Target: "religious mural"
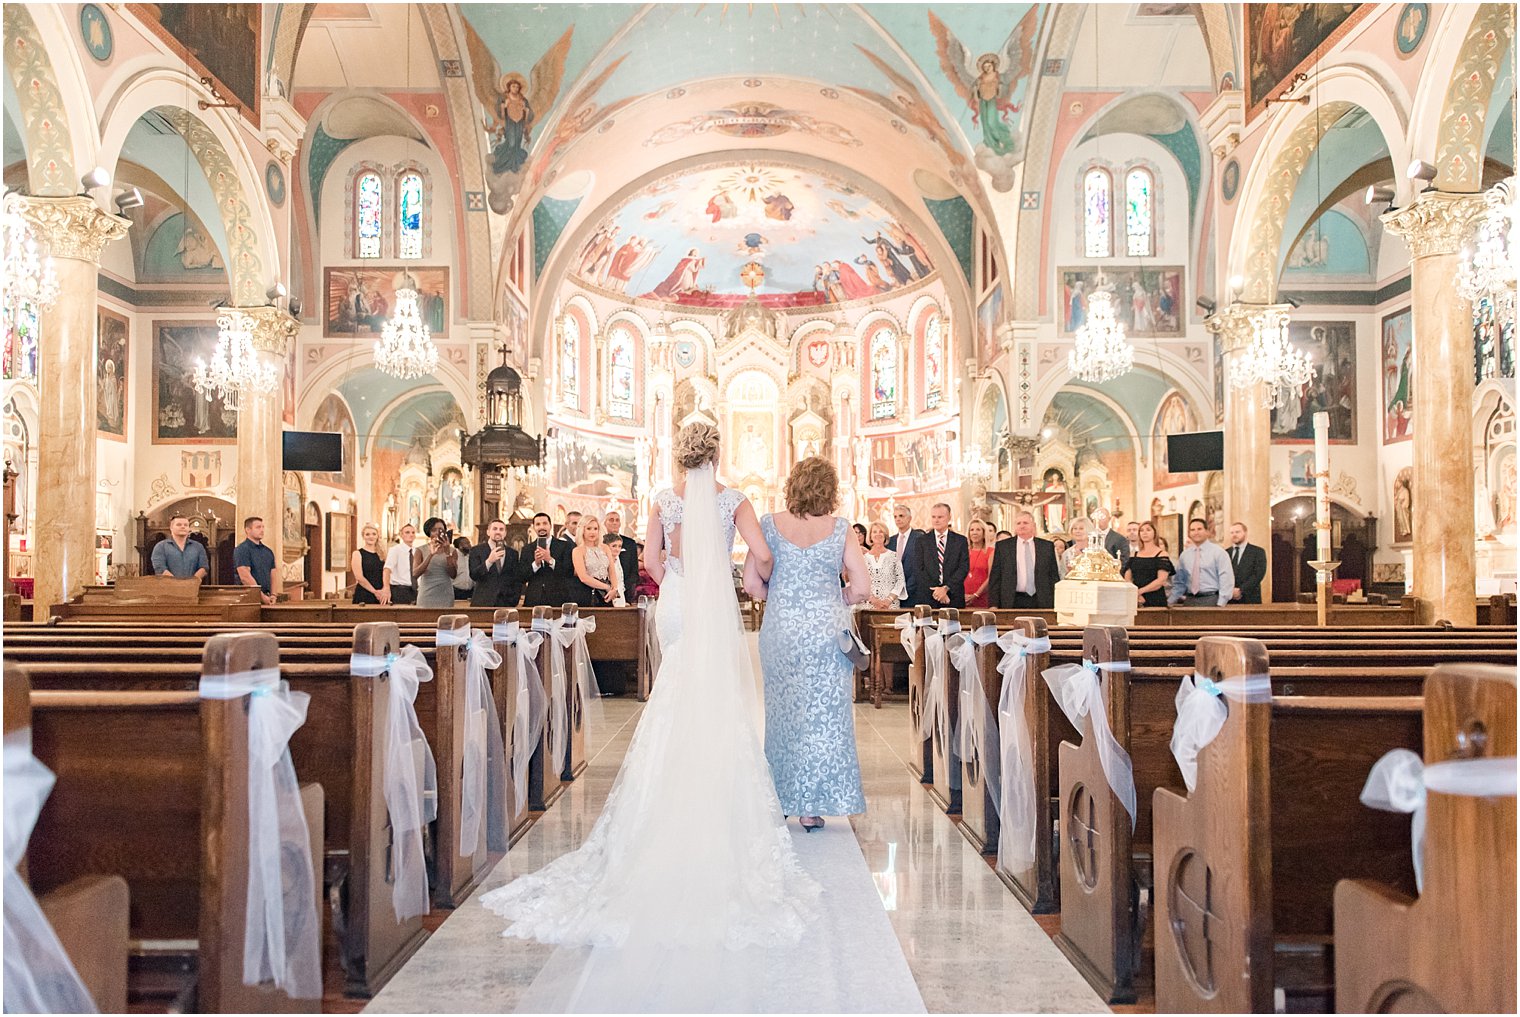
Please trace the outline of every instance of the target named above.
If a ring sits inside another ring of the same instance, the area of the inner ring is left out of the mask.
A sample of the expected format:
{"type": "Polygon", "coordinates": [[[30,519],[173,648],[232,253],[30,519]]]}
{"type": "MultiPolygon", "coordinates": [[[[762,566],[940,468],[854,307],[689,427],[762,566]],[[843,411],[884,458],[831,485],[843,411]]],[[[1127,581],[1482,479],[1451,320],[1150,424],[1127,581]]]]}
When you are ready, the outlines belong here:
{"type": "Polygon", "coordinates": [[[1060,270],[1061,300],[1061,336],[1071,336],[1086,322],[1089,299],[1095,291],[1105,290],[1112,294],[1116,318],[1130,338],[1181,337],[1184,333],[1183,303],[1184,277],[1182,267],[1144,268],[1115,266],[1111,268],[1069,268],[1060,270]]]}
{"type": "Polygon", "coordinates": [[[291,341],[282,369],[282,422],[294,428],[296,420],[296,364],[298,342],[291,341]]]}
{"type": "Polygon", "coordinates": [[[1199,476],[1195,473],[1173,473],[1169,471],[1166,436],[1174,434],[1188,433],[1198,430],[1197,420],[1180,392],[1173,390],[1164,397],[1157,410],[1151,436],[1153,476],[1153,488],[1157,490],[1187,486],[1197,482],[1199,476]]]}
{"type": "Polygon", "coordinates": [[[1399,470],[1393,483],[1392,492],[1393,518],[1393,544],[1398,545],[1406,545],[1412,542],[1412,467],[1406,466],[1399,470]]]}
{"type": "Polygon", "coordinates": [[[97,308],[97,402],[96,429],[98,434],[120,441],[126,441],[128,413],[128,367],[130,323],[126,317],[102,308],[97,308]]]}
{"type": "Polygon", "coordinates": [[[198,363],[210,363],[217,343],[218,329],[216,322],[154,321],[153,326],[152,381],[153,444],[236,444],[237,411],[227,407],[220,396],[208,398],[195,390],[191,379],[198,363]]]}
{"type": "Polygon", "coordinates": [[[335,473],[313,472],[310,479],[313,483],[329,485],[351,491],[355,490],[355,473],[357,462],[357,443],[355,422],[347,404],[338,393],[329,393],[319,406],[313,420],[312,427],[315,431],[341,434],[342,454],[342,469],[335,473]]]}
{"type": "Polygon", "coordinates": [[[140,263],[140,281],[166,281],[211,282],[224,277],[225,267],[220,251],[209,238],[203,225],[189,219],[182,213],[175,213],[166,217],[155,226],[144,245],[140,263]]]}
{"type": "Polygon", "coordinates": [[[1291,250],[1283,268],[1284,276],[1338,277],[1360,279],[1370,276],[1371,264],[1366,241],[1360,230],[1350,218],[1339,211],[1332,210],[1326,212],[1307,229],[1291,250]]]}
{"type": "Polygon", "coordinates": [[[259,111],[262,3],[185,3],[171,4],[133,3],[128,8],[189,62],[214,78],[219,92],[224,96],[239,103],[245,116],[256,123],[259,111]]]}
{"type": "Polygon", "coordinates": [[[1267,97],[1286,84],[1289,78],[1347,23],[1360,5],[1353,3],[1256,3],[1244,5],[1246,45],[1249,63],[1246,76],[1247,90],[1246,105],[1253,116],[1267,97]]]}
{"type": "Polygon", "coordinates": [[[917,494],[945,490],[959,485],[958,472],[951,458],[950,442],[942,428],[870,437],[870,488],[894,490],[903,495],[917,494]]]}
{"type": "Polygon", "coordinates": [[[1410,440],[1413,434],[1414,387],[1413,382],[1412,311],[1408,308],[1383,316],[1381,337],[1383,442],[1387,444],[1410,440]]]}
{"type": "Polygon", "coordinates": [[[1271,431],[1273,444],[1290,444],[1313,441],[1313,415],[1319,412],[1328,412],[1330,442],[1353,445],[1356,441],[1356,369],[1355,324],[1351,322],[1303,322],[1295,320],[1289,324],[1290,343],[1295,347],[1307,352],[1313,365],[1314,376],[1297,396],[1290,396],[1285,405],[1271,411],[1271,431]]]}
{"type": "Polygon", "coordinates": [[[637,488],[635,440],[569,427],[559,424],[549,446],[550,487],[563,492],[601,497],[637,498],[642,494],[637,488]]]}
{"type": "Polygon", "coordinates": [[[409,288],[418,292],[418,308],[423,323],[435,338],[447,337],[449,318],[449,269],[445,267],[363,267],[325,268],[325,295],[324,336],[336,338],[379,338],[384,323],[394,314],[397,290],[409,288]]]}
{"type": "Polygon", "coordinates": [[[977,310],[977,338],[981,366],[986,367],[995,360],[999,352],[998,327],[1001,323],[1002,313],[1002,288],[999,284],[982,301],[977,310]]]}
{"type": "Polygon", "coordinates": [[[540,57],[531,70],[531,82],[515,69],[503,73],[497,61],[468,19],[461,19],[465,31],[467,47],[475,73],[474,87],[487,116],[484,127],[490,156],[489,203],[493,211],[506,214],[521,177],[533,139],[533,128],[540,118],[547,116],[560,90],[565,74],[565,63],[574,32],[573,24],[540,57]]]}

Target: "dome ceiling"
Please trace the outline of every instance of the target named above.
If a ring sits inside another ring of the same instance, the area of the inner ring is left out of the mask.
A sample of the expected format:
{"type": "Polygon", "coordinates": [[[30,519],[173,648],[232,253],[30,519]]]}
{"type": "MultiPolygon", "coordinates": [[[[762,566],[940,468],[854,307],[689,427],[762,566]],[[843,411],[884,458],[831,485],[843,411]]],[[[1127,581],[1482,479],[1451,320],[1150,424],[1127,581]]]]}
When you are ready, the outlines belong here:
{"type": "Polygon", "coordinates": [[[601,220],[574,255],[570,271],[582,285],[617,295],[696,307],[734,307],[754,291],[764,305],[775,307],[804,307],[867,298],[919,283],[936,272],[931,256],[915,233],[852,184],[817,171],[773,162],[737,161],[670,174],[640,188],[601,220]]]}

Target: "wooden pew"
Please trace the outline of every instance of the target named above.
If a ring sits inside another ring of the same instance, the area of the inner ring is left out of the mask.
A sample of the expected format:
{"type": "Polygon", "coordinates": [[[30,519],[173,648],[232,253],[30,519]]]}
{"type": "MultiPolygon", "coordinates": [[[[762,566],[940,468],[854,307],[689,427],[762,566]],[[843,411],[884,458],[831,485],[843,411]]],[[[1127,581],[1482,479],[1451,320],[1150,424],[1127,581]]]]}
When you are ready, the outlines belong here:
{"type": "Polygon", "coordinates": [[[549,717],[530,762],[528,795],[530,808],[539,811],[547,810],[564,791],[565,781],[562,768],[552,757],[551,729],[556,722],[555,713],[569,709],[563,699],[554,695],[552,677],[553,655],[560,652],[551,632],[558,618],[558,611],[546,606],[535,606],[532,610],[532,627],[544,636],[537,653],[537,663],[549,712],[549,717]]]}
{"type": "MultiPolygon", "coordinates": [[[[1185,797],[1163,786],[1154,792],[1156,893],[1156,1005],[1158,1012],[1270,1012],[1279,1004],[1293,1010],[1324,1007],[1334,991],[1330,958],[1332,889],[1339,879],[1369,877],[1402,887],[1413,885],[1407,818],[1363,810],[1358,801],[1368,770],[1387,751],[1398,746],[1421,752],[1422,700],[1417,697],[1380,697],[1283,697],[1270,702],[1228,702],[1228,717],[1217,737],[1199,753],[1196,789],[1185,797]]],[[[1255,640],[1210,636],[1198,642],[1197,671],[1216,680],[1268,672],[1267,652],[1255,640]]]]}
{"type": "Polygon", "coordinates": [[[910,613],[915,627],[915,641],[916,651],[909,663],[908,698],[910,727],[904,748],[909,769],[924,783],[933,783],[933,758],[931,741],[923,736],[921,730],[921,721],[925,695],[925,658],[922,633],[924,629],[919,627],[921,621],[929,618],[931,614],[929,607],[920,605],[912,609],[910,613]]]}
{"type": "MultiPolygon", "coordinates": [[[[962,760],[961,818],[960,826],[963,833],[978,851],[990,854],[997,852],[999,829],[998,803],[992,800],[991,789],[986,785],[986,760],[962,760]]],[[[997,643],[987,643],[976,648],[978,668],[984,693],[990,706],[991,722],[984,734],[983,755],[994,755],[1001,762],[1001,752],[997,714],[1002,690],[1002,674],[996,669],[1001,656],[997,643]]],[[[995,625],[995,615],[989,611],[978,611],[972,616],[974,628],[995,625]]]]}
{"type": "MultiPolygon", "coordinates": [[[[193,972],[188,984],[171,991],[173,1005],[202,1012],[306,1012],[313,1002],[291,999],[271,985],[245,986],[242,977],[248,877],[248,751],[247,698],[203,701],[197,692],[33,692],[31,699],[35,753],[60,777],[33,834],[29,855],[32,879],[45,892],[87,874],[112,871],[126,880],[131,890],[131,935],[163,970],[165,961],[193,972]]],[[[278,666],[278,652],[272,636],[217,636],[206,645],[203,669],[207,675],[231,674],[278,666]]],[[[321,829],[321,789],[307,786],[302,795],[309,825],[321,829]]],[[[310,889],[314,905],[319,891],[315,881],[310,889]]]]}
{"type": "MultiPolygon", "coordinates": [[[[1340,1012],[1515,1012],[1517,1006],[1516,957],[1516,799],[1464,797],[1432,793],[1428,798],[1423,856],[1424,885],[1416,900],[1388,885],[1360,879],[1343,881],[1335,887],[1334,906],[1336,1006],[1340,1012]]],[[[1516,678],[1514,668],[1450,665],[1435,668],[1425,685],[1424,756],[1426,763],[1468,758],[1516,755],[1516,678]]]]}
{"type": "MultiPolygon", "coordinates": [[[[510,843],[515,843],[531,823],[531,815],[526,803],[521,814],[517,812],[512,769],[515,741],[515,719],[518,706],[518,667],[515,647],[497,642],[495,647],[501,655],[501,665],[491,672],[492,689],[498,716],[503,728],[502,737],[506,762],[507,786],[503,808],[505,812],[504,821],[510,843]]],[[[493,613],[492,627],[519,624],[517,608],[498,608],[493,613]]]]}
{"type": "MultiPolygon", "coordinates": [[[[442,646],[435,645],[433,683],[435,691],[431,723],[423,717],[424,695],[420,688],[416,699],[419,719],[437,761],[438,807],[434,838],[435,877],[432,882],[434,901],[438,907],[453,908],[465,902],[490,869],[484,837],[471,846],[460,842],[460,818],[462,810],[462,771],[466,746],[466,678],[468,647],[462,644],[442,646]]],[[[468,615],[446,614],[437,618],[437,631],[454,633],[457,638],[469,638],[471,627],[468,615]]]]}
{"type": "MultiPolygon", "coordinates": [[[[944,643],[942,680],[945,698],[945,707],[940,719],[933,720],[929,742],[931,761],[928,786],[931,795],[947,814],[960,814],[962,806],[962,778],[959,746],[955,744],[953,735],[960,722],[960,677],[949,658],[949,642],[961,629],[959,609],[947,608],[936,611],[937,629],[944,643]]],[[[928,658],[925,662],[925,678],[927,682],[928,658]]]]}

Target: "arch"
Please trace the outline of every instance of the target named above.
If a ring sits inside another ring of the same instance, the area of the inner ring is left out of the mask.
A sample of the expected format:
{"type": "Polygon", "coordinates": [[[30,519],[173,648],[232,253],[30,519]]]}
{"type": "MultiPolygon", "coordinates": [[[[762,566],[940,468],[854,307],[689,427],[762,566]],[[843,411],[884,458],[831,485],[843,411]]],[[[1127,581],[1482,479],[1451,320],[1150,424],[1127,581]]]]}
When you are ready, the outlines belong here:
{"type": "Polygon", "coordinates": [[[355,164],[351,169],[345,187],[347,214],[345,218],[345,249],[348,257],[358,259],[380,259],[383,253],[383,239],[386,231],[384,171],[379,164],[367,160],[355,164]],[[375,218],[372,237],[365,235],[361,222],[361,190],[368,190],[366,183],[372,181],[375,218]]]}
{"type": "MultiPolygon", "coordinates": [[[[367,342],[344,345],[315,364],[307,364],[302,371],[302,381],[297,408],[297,420],[312,421],[320,404],[328,393],[338,389],[345,376],[359,369],[374,367],[372,351],[367,342]]],[[[416,387],[405,392],[403,396],[434,389],[445,391],[453,398],[464,416],[466,428],[472,432],[481,424],[475,396],[476,388],[474,380],[463,373],[465,369],[442,356],[431,377],[431,382],[420,378],[416,387]]],[[[373,418],[380,419],[383,408],[373,418]]]]}
{"type": "Polygon", "coordinates": [[[1458,51],[1460,55],[1445,88],[1432,160],[1437,169],[1436,186],[1449,191],[1475,192],[1482,189],[1485,123],[1500,66],[1512,46],[1514,34],[1514,6],[1507,4],[1483,4],[1477,12],[1458,51]]]}
{"type": "Polygon", "coordinates": [[[26,138],[29,189],[36,195],[67,196],[77,193],[81,167],[92,167],[96,150],[93,126],[96,122],[90,99],[91,93],[68,30],[59,23],[63,16],[55,5],[6,4],[3,17],[5,63],[11,77],[23,122],[17,125],[26,138]]]}
{"type": "Polygon", "coordinates": [[[313,3],[282,3],[275,6],[273,26],[268,40],[269,54],[266,67],[268,92],[289,100],[297,57],[308,25],[317,4],[313,3]],[[285,88],[282,94],[276,85],[276,80],[285,88]]]}
{"type": "MultiPolygon", "coordinates": [[[[1137,356],[1143,355],[1147,362],[1135,364],[1134,370],[1147,372],[1158,377],[1180,392],[1201,422],[1211,419],[1207,414],[1197,413],[1197,407],[1213,407],[1211,380],[1200,375],[1199,369],[1172,350],[1163,347],[1158,350],[1137,351],[1137,356]]],[[[1064,360],[1058,359],[1055,369],[1049,371],[1037,382],[1028,397],[1031,421],[1042,422],[1056,394],[1070,383],[1078,380],[1067,368],[1064,360]]],[[[1101,388],[1079,389],[1085,393],[1101,394],[1101,388]]],[[[1026,433],[1036,433],[1040,424],[1036,423],[1034,432],[1026,433]]]]}

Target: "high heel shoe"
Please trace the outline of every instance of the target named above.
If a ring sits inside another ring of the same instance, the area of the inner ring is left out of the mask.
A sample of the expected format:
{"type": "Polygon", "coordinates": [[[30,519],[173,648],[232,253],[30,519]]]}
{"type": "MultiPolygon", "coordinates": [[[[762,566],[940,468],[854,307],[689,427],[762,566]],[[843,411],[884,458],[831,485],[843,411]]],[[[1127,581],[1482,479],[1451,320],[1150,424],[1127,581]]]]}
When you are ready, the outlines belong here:
{"type": "Polygon", "coordinates": [[[803,830],[809,833],[822,828],[825,824],[825,820],[821,817],[799,817],[799,824],[803,830]],[[817,820],[813,823],[806,822],[809,818],[817,820]]]}

